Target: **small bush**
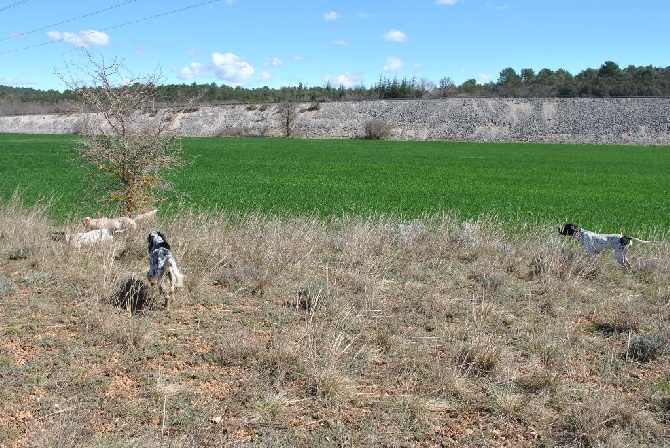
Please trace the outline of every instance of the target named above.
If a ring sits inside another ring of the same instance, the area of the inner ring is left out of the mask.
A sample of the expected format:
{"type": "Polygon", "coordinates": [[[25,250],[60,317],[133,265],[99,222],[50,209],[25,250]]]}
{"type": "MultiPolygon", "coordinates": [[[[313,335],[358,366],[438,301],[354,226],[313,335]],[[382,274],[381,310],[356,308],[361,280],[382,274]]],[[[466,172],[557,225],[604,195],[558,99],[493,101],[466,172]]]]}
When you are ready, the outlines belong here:
{"type": "Polygon", "coordinates": [[[71,132],[76,135],[81,135],[84,133],[85,129],[85,124],[82,119],[79,119],[73,123],[72,126],[71,132]]]}
{"type": "Polygon", "coordinates": [[[377,119],[373,119],[366,122],[364,132],[364,138],[370,140],[384,140],[389,138],[391,133],[391,127],[385,122],[381,120],[377,119]]]}
{"type": "Polygon", "coordinates": [[[321,103],[317,101],[311,104],[306,108],[302,110],[301,111],[301,112],[305,112],[316,111],[320,110],[321,103]]]}
{"type": "Polygon", "coordinates": [[[32,244],[25,244],[11,250],[8,256],[9,260],[14,260],[12,261],[20,260],[24,260],[37,253],[38,253],[38,249],[36,245],[32,244]]]}
{"type": "Polygon", "coordinates": [[[661,355],[667,351],[668,341],[662,336],[658,334],[652,334],[650,335],[644,335],[636,338],[631,341],[629,352],[632,359],[641,362],[649,362],[655,360],[660,355],[661,355]]]}
{"type": "Polygon", "coordinates": [[[501,356],[499,347],[487,341],[476,341],[472,343],[464,346],[456,353],[456,362],[459,367],[464,373],[472,375],[482,376],[491,373],[499,362],[501,356]]]}
{"type": "Polygon", "coordinates": [[[15,294],[17,288],[15,284],[8,278],[0,277],[0,298],[6,297],[15,294]]]}

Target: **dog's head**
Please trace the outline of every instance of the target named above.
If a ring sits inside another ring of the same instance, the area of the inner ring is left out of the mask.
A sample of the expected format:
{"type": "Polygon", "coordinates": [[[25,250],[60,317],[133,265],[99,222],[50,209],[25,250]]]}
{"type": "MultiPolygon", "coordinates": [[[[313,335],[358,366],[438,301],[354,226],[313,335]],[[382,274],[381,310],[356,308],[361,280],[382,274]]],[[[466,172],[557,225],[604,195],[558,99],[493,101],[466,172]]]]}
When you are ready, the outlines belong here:
{"type": "Polygon", "coordinates": [[[66,241],[66,232],[60,231],[56,231],[52,233],[51,237],[53,241],[66,241]]]}
{"type": "Polygon", "coordinates": [[[622,235],[619,240],[620,245],[623,247],[627,246],[632,245],[633,238],[622,235]]]}
{"type": "Polygon", "coordinates": [[[82,221],[82,222],[86,228],[90,227],[92,222],[92,218],[88,217],[85,217],[82,221]]]}
{"type": "Polygon", "coordinates": [[[559,234],[566,236],[573,236],[581,231],[580,227],[574,224],[570,223],[566,223],[562,228],[560,226],[558,229],[559,234]]]}
{"type": "Polygon", "coordinates": [[[152,231],[148,236],[148,250],[150,254],[154,250],[160,248],[165,248],[169,250],[171,249],[164,235],[157,231],[152,231]]]}

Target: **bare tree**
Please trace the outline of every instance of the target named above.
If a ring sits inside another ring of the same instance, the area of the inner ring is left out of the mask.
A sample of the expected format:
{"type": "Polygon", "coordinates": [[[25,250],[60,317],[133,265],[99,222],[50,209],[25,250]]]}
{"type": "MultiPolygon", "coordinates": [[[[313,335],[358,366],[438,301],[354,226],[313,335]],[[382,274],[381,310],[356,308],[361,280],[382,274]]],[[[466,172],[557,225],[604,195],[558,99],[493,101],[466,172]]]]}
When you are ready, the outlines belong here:
{"type": "Polygon", "coordinates": [[[283,101],[277,105],[277,112],[279,116],[280,128],[285,137],[293,137],[295,130],[295,126],[299,117],[297,105],[294,101],[283,101]]]}
{"type": "Polygon", "coordinates": [[[451,92],[455,90],[455,84],[453,80],[449,77],[445,76],[446,77],[441,78],[439,82],[439,87],[440,95],[444,97],[448,96],[451,92]]]}
{"type": "Polygon", "coordinates": [[[180,138],[174,132],[172,126],[179,114],[178,110],[165,109],[155,110],[154,105],[157,88],[162,79],[159,69],[145,77],[134,76],[125,67],[122,62],[115,58],[108,64],[103,58],[97,59],[85,51],[87,61],[83,64],[67,66],[69,76],[59,75],[68,87],[77,94],[83,118],[78,124],[79,137],[75,149],[82,158],[96,168],[106,196],[101,202],[114,204],[126,216],[153,207],[161,195],[173,189],[165,177],[167,173],[185,165],[180,138]],[[88,78],[84,83],[73,75],[74,69],[88,78]]]}

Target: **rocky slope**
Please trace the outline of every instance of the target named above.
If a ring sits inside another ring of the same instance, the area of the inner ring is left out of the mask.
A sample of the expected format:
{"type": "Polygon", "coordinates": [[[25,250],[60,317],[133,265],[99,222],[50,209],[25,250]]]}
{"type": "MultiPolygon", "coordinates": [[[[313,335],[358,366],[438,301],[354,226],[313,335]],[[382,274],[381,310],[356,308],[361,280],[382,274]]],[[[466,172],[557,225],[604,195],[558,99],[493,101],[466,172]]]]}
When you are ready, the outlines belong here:
{"type": "MultiPolygon", "coordinates": [[[[363,138],[365,124],[372,119],[380,120],[391,126],[391,139],[416,140],[496,141],[503,142],[516,141],[648,145],[670,145],[670,98],[610,98],[602,99],[568,98],[518,99],[464,98],[450,98],[431,100],[391,100],[354,102],[300,103],[295,135],[305,138],[363,138]]],[[[227,105],[203,108],[183,114],[176,124],[178,133],[187,136],[241,135],[264,136],[280,136],[282,132],[276,105],[227,105]]],[[[0,117],[0,133],[73,133],[81,117],[75,114],[0,117]]]]}

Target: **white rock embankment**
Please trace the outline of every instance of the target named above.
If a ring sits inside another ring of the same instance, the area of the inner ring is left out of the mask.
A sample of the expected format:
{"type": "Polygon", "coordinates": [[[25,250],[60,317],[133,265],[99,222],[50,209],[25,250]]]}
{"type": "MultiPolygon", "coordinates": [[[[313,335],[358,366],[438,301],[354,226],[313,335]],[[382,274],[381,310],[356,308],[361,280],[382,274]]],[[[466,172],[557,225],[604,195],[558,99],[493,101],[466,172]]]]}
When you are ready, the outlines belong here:
{"type": "MultiPolygon", "coordinates": [[[[363,138],[365,124],[372,119],[379,119],[391,126],[391,138],[401,140],[428,140],[577,143],[642,145],[670,145],[670,98],[552,98],[536,99],[449,98],[430,100],[392,100],[320,103],[317,109],[310,103],[300,103],[295,135],[306,138],[363,138]]],[[[200,108],[196,111],[183,114],[175,124],[178,134],[185,136],[243,135],[272,136],[283,135],[276,105],[266,105],[231,105],[200,108]]],[[[72,133],[81,117],[71,114],[0,117],[0,133],[72,133]]]]}

